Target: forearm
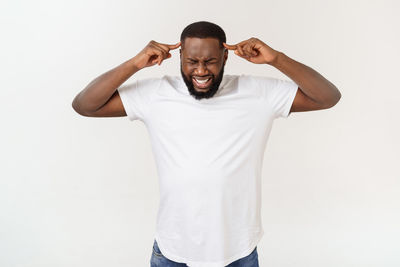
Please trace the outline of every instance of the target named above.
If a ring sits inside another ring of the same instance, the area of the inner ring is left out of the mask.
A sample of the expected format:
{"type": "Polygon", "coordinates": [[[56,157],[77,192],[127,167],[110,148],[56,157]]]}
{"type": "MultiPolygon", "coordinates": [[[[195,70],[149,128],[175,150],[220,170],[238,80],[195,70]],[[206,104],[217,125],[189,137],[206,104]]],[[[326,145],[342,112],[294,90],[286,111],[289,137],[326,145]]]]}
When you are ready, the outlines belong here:
{"type": "Polygon", "coordinates": [[[130,77],[139,70],[136,63],[136,59],[135,57],[112,69],[96,78],[87,85],[74,99],[72,105],[75,110],[79,112],[93,112],[97,110],[103,106],[111,97],[120,86],[130,77]]]}
{"type": "Polygon", "coordinates": [[[303,93],[316,102],[328,107],[334,105],[340,100],[341,94],[339,90],[329,81],[316,71],[309,67],[301,63],[294,60],[287,56],[283,53],[279,52],[275,60],[271,64],[294,81],[299,87],[303,93]]]}

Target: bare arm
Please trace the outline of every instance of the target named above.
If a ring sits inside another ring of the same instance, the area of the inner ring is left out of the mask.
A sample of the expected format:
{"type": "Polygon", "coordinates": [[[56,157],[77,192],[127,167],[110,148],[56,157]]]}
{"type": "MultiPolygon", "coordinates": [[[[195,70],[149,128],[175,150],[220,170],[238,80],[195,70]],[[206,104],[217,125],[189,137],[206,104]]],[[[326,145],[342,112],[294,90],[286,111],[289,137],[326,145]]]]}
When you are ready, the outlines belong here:
{"type": "MultiPolygon", "coordinates": [[[[135,62],[135,58],[133,58],[103,74],[96,78],[87,85],[85,89],[80,92],[74,99],[72,103],[72,106],[76,112],[84,116],[90,116],[90,114],[95,112],[108,102],[112,96],[116,93],[117,94],[116,90],[130,77],[139,70],[135,62]]],[[[127,115],[124,111],[121,116],[127,115]]]]}
{"type": "Polygon", "coordinates": [[[335,86],[315,70],[301,63],[294,60],[282,53],[273,49],[257,38],[251,38],[234,45],[229,45],[224,43],[225,49],[234,50],[235,54],[255,64],[268,64],[273,66],[289,77],[298,85],[298,89],[290,111],[291,112],[307,111],[331,108],[340,100],[341,94],[335,86]]]}
{"type": "Polygon", "coordinates": [[[334,106],[338,102],[341,97],[340,91],[329,81],[315,70],[301,63],[294,60],[287,56],[283,53],[279,52],[276,58],[271,65],[275,67],[282,72],[292,79],[299,87],[303,94],[315,102],[319,104],[321,108],[329,108],[334,106]]]}
{"type": "Polygon", "coordinates": [[[170,50],[180,47],[180,42],[174,45],[161,44],[154,41],[151,41],[139,54],[127,61],[103,74],[93,80],[75,97],[72,103],[73,109],[78,113],[84,116],[97,117],[108,117],[127,116],[117,90],[125,81],[138,71],[146,67],[152,66],[156,64],[160,65],[164,59],[171,57],[170,50]]]}

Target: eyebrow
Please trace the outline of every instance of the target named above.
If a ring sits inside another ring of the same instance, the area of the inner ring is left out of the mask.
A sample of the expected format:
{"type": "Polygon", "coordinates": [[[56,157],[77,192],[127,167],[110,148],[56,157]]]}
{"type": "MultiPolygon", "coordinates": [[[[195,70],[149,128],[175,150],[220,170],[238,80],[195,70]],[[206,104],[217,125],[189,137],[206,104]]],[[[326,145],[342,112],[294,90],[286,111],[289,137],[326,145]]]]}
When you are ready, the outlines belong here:
{"type": "MultiPolygon", "coordinates": [[[[206,61],[217,60],[217,58],[213,58],[215,57],[205,60],[206,61]]],[[[189,58],[188,56],[187,60],[196,61],[198,60],[191,58],[189,58]]]]}

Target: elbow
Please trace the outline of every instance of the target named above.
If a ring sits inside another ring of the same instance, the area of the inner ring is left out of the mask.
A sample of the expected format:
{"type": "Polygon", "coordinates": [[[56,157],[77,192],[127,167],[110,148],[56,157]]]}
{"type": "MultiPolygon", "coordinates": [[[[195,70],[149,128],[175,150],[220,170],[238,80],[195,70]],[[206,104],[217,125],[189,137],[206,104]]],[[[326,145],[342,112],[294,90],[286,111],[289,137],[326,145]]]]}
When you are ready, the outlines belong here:
{"type": "Polygon", "coordinates": [[[79,106],[78,99],[77,101],[78,96],[77,96],[73,99],[72,103],[72,107],[74,111],[81,115],[82,115],[82,112],[79,106]]]}
{"type": "Polygon", "coordinates": [[[342,95],[341,95],[340,91],[336,88],[334,97],[332,97],[332,100],[328,102],[328,105],[327,103],[326,108],[331,108],[337,104],[340,100],[342,95]]]}
{"type": "Polygon", "coordinates": [[[89,115],[89,113],[83,109],[79,103],[78,98],[78,96],[76,96],[72,102],[72,107],[75,112],[82,116],[88,117],[89,115]]]}
{"type": "Polygon", "coordinates": [[[339,90],[335,87],[336,91],[335,89],[335,98],[334,98],[335,100],[333,106],[335,106],[340,100],[342,96],[339,90]]]}
{"type": "Polygon", "coordinates": [[[75,112],[80,113],[79,110],[79,108],[76,102],[76,97],[72,102],[72,107],[75,112]]]}

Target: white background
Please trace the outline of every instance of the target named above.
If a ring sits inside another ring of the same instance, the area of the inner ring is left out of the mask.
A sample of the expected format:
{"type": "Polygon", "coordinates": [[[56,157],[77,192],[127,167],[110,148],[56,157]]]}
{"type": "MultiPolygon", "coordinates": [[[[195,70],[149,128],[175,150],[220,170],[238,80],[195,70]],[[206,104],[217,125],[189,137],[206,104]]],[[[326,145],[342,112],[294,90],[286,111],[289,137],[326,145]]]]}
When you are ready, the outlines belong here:
{"type": "MultiPolygon", "coordinates": [[[[225,29],[228,43],[236,43],[251,37],[257,37],[276,49],[318,71],[336,85],[342,93],[341,101],[332,109],[291,114],[288,119],[276,119],[265,153],[263,175],[263,203],[262,212],[265,234],[258,246],[260,266],[318,267],[323,266],[400,266],[400,161],[399,90],[399,3],[395,1],[192,1],[21,1],[1,2],[0,11],[1,100],[0,237],[0,267],[88,266],[107,267],[149,266],[153,243],[158,202],[158,186],[156,169],[146,127],[141,121],[130,122],[127,118],[86,118],[75,113],[71,106],[73,98],[94,78],[134,56],[151,40],[172,44],[179,41],[180,33],[187,24],[200,20],[210,20],[225,29]]],[[[230,53],[225,70],[226,74],[249,74],[288,78],[268,65],[254,65],[230,53]]],[[[162,65],[142,70],[130,79],[180,74],[178,53],[177,49],[162,65]]]]}

